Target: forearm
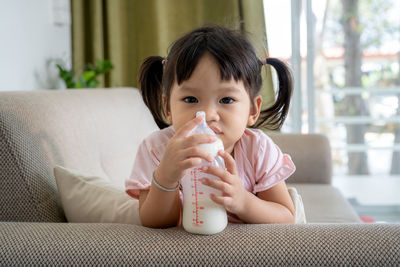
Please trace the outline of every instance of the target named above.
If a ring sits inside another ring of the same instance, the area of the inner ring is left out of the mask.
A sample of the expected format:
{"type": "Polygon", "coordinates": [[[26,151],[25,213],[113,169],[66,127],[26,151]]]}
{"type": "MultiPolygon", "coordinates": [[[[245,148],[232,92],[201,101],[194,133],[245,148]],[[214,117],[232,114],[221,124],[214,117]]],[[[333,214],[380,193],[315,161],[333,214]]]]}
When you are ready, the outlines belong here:
{"type": "Polygon", "coordinates": [[[160,228],[174,226],[178,224],[180,216],[180,205],[179,190],[171,192],[164,191],[156,187],[152,182],[152,184],[146,198],[144,199],[139,211],[140,218],[143,226],[155,228],[160,228]]]}
{"type": "Polygon", "coordinates": [[[249,192],[248,192],[244,206],[244,212],[236,214],[241,220],[247,223],[261,224],[270,223],[294,223],[294,217],[288,208],[283,205],[274,202],[262,200],[255,195],[249,192]]]}

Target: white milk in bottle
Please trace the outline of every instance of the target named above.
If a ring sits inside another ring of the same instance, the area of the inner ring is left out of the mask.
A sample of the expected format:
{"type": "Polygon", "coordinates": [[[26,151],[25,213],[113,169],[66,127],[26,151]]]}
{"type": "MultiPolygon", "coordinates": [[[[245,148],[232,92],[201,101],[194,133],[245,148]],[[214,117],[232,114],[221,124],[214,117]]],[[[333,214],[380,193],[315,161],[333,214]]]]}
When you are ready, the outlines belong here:
{"type": "MultiPolygon", "coordinates": [[[[221,195],[221,191],[212,188],[201,183],[201,178],[216,179],[220,180],[218,177],[202,172],[201,168],[206,165],[211,166],[217,166],[225,169],[224,159],[217,155],[218,151],[224,149],[222,141],[219,138],[216,142],[209,144],[200,144],[199,147],[201,147],[207,151],[214,157],[213,163],[203,160],[201,165],[195,167],[187,170],[181,181],[183,188],[183,218],[182,223],[185,230],[191,233],[198,234],[215,234],[224,230],[227,224],[227,214],[224,207],[212,201],[209,196],[211,192],[216,195],[221,195]]],[[[201,111],[198,111],[195,116],[202,116],[204,120],[188,135],[201,134],[215,134],[208,126],[205,120],[205,113],[201,111]]]]}

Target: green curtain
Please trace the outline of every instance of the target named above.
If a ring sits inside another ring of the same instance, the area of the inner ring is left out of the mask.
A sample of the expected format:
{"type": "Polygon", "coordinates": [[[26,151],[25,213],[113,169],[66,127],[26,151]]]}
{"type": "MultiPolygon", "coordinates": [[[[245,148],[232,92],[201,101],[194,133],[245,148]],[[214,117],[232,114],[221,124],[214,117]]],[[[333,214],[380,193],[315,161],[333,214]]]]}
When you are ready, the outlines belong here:
{"type": "MultiPolygon", "coordinates": [[[[255,47],[260,58],[265,57],[267,44],[262,0],[126,0],[71,0],[72,16],[72,26],[73,68],[76,73],[83,70],[85,64],[94,63],[95,59],[109,59],[115,67],[101,82],[101,86],[108,87],[137,86],[137,75],[141,62],[147,57],[152,55],[167,56],[168,49],[173,41],[192,29],[211,23],[242,30],[250,33],[249,37],[255,47]]],[[[269,66],[264,74],[264,86],[262,92],[264,99],[264,106],[269,104],[275,99],[270,70],[269,66]]]]}

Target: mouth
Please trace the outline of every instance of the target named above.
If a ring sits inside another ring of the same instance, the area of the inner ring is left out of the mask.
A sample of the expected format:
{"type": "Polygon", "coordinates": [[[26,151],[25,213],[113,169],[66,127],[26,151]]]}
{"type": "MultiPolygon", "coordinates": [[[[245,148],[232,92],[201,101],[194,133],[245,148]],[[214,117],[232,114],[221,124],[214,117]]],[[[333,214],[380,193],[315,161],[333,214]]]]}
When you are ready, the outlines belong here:
{"type": "Polygon", "coordinates": [[[218,127],[213,125],[209,125],[209,128],[213,130],[216,135],[220,134],[223,132],[218,127]]]}

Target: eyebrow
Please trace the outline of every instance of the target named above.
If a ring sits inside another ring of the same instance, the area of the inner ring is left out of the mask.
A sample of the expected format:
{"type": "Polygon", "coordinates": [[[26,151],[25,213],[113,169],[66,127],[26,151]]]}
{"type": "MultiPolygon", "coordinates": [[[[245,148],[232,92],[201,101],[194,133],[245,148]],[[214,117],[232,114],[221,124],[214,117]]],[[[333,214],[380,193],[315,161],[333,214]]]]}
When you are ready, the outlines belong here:
{"type": "MultiPolygon", "coordinates": [[[[240,90],[239,88],[232,86],[223,86],[218,89],[220,89],[227,92],[239,92],[240,90]]],[[[180,86],[180,90],[185,91],[196,91],[199,89],[195,87],[186,86],[182,86],[181,88],[180,86]]]]}

